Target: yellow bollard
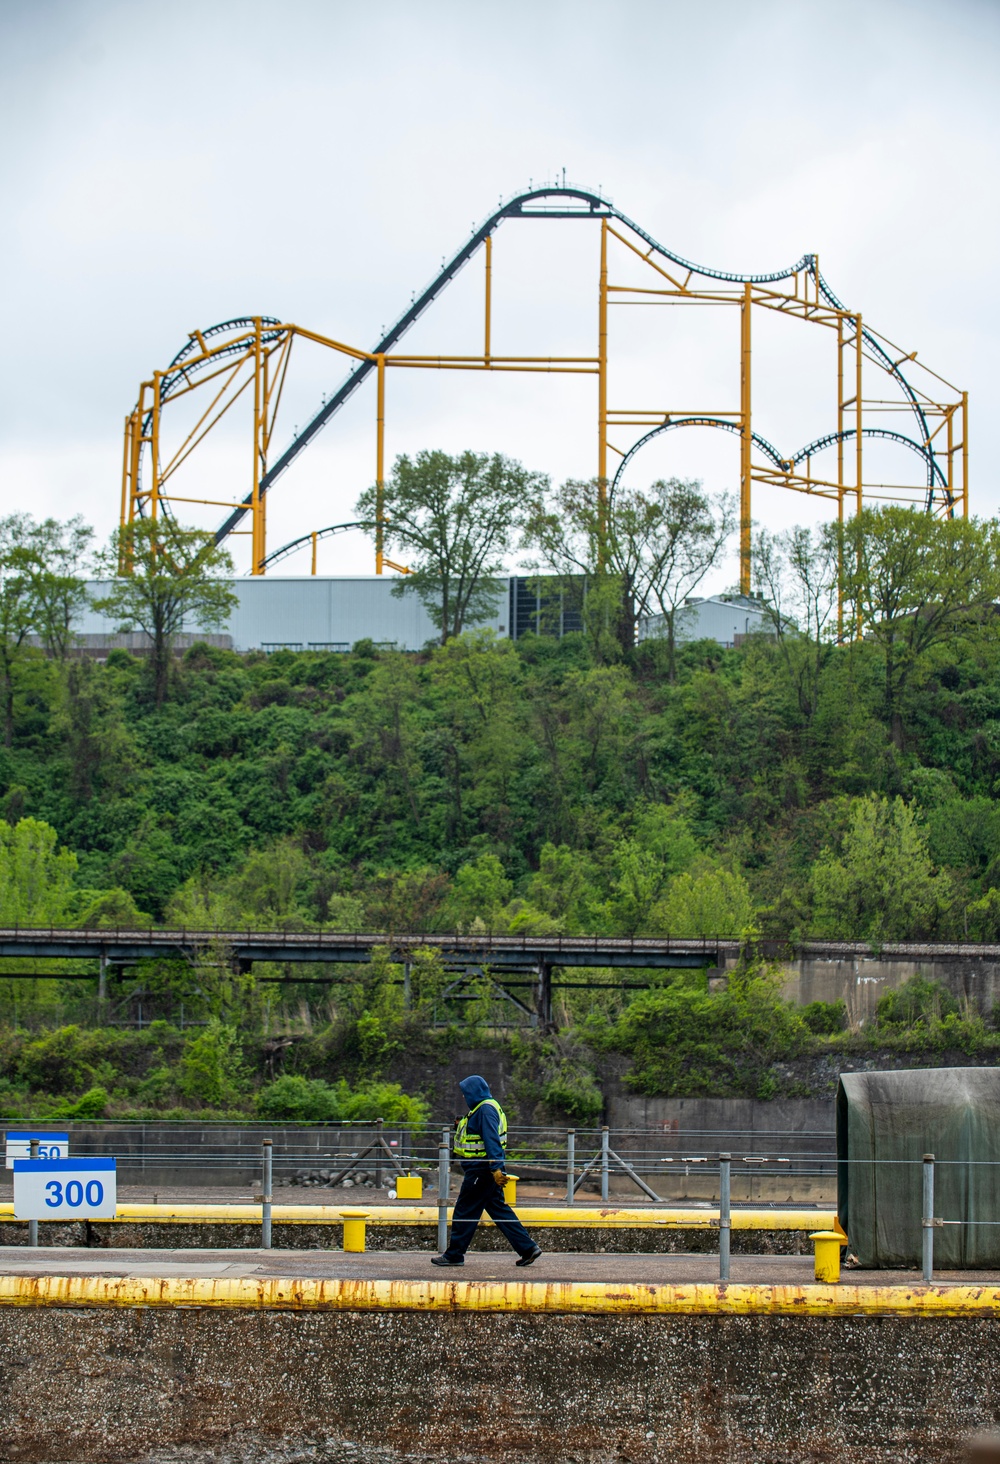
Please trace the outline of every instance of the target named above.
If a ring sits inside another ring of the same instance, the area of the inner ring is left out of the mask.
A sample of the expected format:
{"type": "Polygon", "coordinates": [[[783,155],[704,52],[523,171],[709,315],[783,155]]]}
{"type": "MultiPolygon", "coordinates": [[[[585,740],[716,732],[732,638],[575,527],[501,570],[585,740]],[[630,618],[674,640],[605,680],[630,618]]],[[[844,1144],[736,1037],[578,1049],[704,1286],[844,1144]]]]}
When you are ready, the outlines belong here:
{"type": "Polygon", "coordinates": [[[340,1211],[343,1221],[343,1251],[348,1252],[365,1252],[365,1223],[369,1215],[366,1211],[358,1209],[340,1211]]]}
{"type": "Polygon", "coordinates": [[[418,1175],[397,1176],[396,1185],[396,1193],[398,1199],[422,1199],[422,1177],[418,1175]]]}
{"type": "Polygon", "coordinates": [[[508,1174],[503,1194],[505,1202],[513,1208],[516,1204],[516,1188],[519,1176],[508,1174]]]}
{"type": "Polygon", "coordinates": [[[840,1282],[841,1258],[841,1247],[845,1242],[845,1238],[840,1231],[814,1231],[809,1237],[814,1243],[814,1275],[817,1282],[836,1284],[840,1282]]]}

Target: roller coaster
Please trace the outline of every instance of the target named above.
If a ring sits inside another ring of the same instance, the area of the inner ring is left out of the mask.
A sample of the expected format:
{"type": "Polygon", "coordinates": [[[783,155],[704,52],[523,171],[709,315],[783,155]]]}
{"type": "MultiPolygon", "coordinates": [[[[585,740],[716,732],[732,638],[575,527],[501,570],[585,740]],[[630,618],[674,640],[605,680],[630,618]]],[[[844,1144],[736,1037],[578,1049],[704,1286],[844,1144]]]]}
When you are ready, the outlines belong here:
{"type": "MultiPolygon", "coordinates": [[[[251,573],[257,575],[310,541],[315,574],[317,541],[358,525],[340,523],[305,535],[268,554],[266,540],[266,499],[284,473],[371,375],[376,379],[374,481],[380,490],[385,480],[385,382],[388,369],[581,374],[597,376],[596,490],[606,511],[613,511],[614,494],[637,454],[658,435],[686,427],[707,427],[735,434],[740,445],[740,582],[749,591],[752,490],[756,483],[828,498],[841,518],[873,497],[917,505],[946,516],[968,513],[968,396],[864,323],[861,313],[849,310],[827,284],[814,253],[770,274],[740,274],[700,266],[665,248],[600,194],[563,183],[545,185],[511,197],[482,223],[370,351],[270,316],[246,316],[194,331],[167,367],[141,383],[137,402],[126,418],[121,505],[122,530],[137,518],[174,512],[174,505],[200,503],[228,510],[214,537],[220,545],[250,516],[251,573]],[[600,230],[596,353],[588,356],[504,356],[491,350],[494,235],[504,221],[535,219],[585,222],[600,230]],[[725,411],[608,406],[609,309],[618,304],[726,305],[739,314],[740,400],[725,411]],[[768,442],[752,426],[751,360],[754,307],[825,327],[836,347],[836,400],[829,431],[789,454],[768,442]],[[182,497],[173,488],[174,475],[243,394],[252,405],[252,474],[243,497],[216,499],[182,497]],[[483,345],[480,355],[406,354],[395,347],[479,250],[484,258],[483,345]],[[285,449],[271,460],[272,439],[295,340],[310,341],[349,360],[347,375],[285,449]],[[875,438],[904,448],[920,482],[872,483],[865,478],[865,443],[875,438]],[[167,455],[163,425],[168,406],[195,392],[205,405],[190,431],[167,455]],[[646,284],[612,283],[611,260],[639,261],[646,284]],[[864,396],[865,367],[888,380],[889,395],[864,396]],[[834,451],[837,465],[824,476],[814,471],[813,459],[834,451]],[[903,415],[905,432],[885,425],[889,414],[903,415]]],[[[404,569],[386,558],[381,493],[376,514],[375,572],[404,569]]]]}

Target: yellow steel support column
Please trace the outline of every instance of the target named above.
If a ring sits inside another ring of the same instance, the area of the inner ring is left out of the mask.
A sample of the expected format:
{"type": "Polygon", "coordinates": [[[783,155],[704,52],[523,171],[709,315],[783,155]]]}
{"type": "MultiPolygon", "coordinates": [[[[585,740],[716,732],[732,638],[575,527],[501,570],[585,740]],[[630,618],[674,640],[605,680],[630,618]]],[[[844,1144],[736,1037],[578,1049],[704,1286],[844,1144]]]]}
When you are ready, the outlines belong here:
{"type": "Polygon", "coordinates": [[[311,575],[316,577],[317,571],[317,532],[313,531],[311,535],[311,575]]]}
{"type": "Polygon", "coordinates": [[[254,320],[254,407],[253,430],[253,465],[251,511],[251,575],[263,575],[265,571],[264,560],[266,556],[265,510],[264,499],[259,489],[262,473],[262,452],[265,434],[265,412],[262,367],[262,320],[258,316],[254,320]]]}
{"type": "Polygon", "coordinates": [[[602,218],[601,229],[599,298],[598,390],[598,425],[599,431],[598,454],[598,489],[599,525],[603,531],[607,509],[607,328],[608,293],[607,249],[608,233],[607,220],[602,218]]]}
{"type": "Polygon", "coordinates": [[[155,521],[158,517],[160,465],[159,444],[161,372],[154,370],[151,434],[151,466],[150,499],[150,517],[155,521]]]}
{"type": "Polygon", "coordinates": [[[752,510],[751,479],[751,327],[752,285],[748,280],[744,285],[744,294],[741,306],[741,403],[740,407],[741,437],[740,512],[740,588],[742,594],[749,594],[751,587],[751,532],[752,510]]]}
{"type": "Polygon", "coordinates": [[[837,400],[838,404],[837,425],[838,436],[837,448],[838,522],[841,532],[838,542],[838,591],[837,614],[837,638],[839,644],[843,638],[843,572],[842,551],[843,541],[842,532],[844,520],[844,381],[843,358],[844,345],[843,332],[843,317],[838,313],[837,324],[837,400]]]}
{"type": "Polygon", "coordinates": [[[125,417],[124,433],[122,479],[120,514],[120,528],[124,531],[128,518],[129,492],[129,474],[133,418],[131,414],[125,417]]]}
{"type": "Polygon", "coordinates": [[[491,298],[492,276],[492,235],[487,235],[485,242],[485,312],[484,335],[484,358],[487,365],[489,365],[491,353],[491,298]]]}
{"type": "MultiPolygon", "coordinates": [[[[855,318],[855,413],[856,435],[856,514],[860,516],[863,506],[863,416],[862,375],[863,357],[862,318],[860,312],[855,318]]],[[[858,597],[855,631],[855,638],[860,641],[863,633],[862,616],[858,597]]],[[[856,571],[860,579],[861,563],[861,539],[859,533],[858,540],[856,571]]]]}
{"type": "Polygon", "coordinates": [[[376,574],[380,576],[383,572],[384,556],[384,429],[385,407],[385,355],[380,353],[377,357],[377,451],[376,480],[376,574]]]}
{"type": "Polygon", "coordinates": [[[856,348],[855,414],[856,430],[856,513],[860,515],[863,505],[863,414],[862,381],[863,353],[862,318],[859,313],[855,318],[856,332],[855,344],[856,348]]]}
{"type": "Polygon", "coordinates": [[[968,517],[969,507],[968,449],[968,392],[963,390],[962,397],[962,495],[963,501],[962,512],[964,517],[968,517]]]}
{"type": "Polygon", "coordinates": [[[120,514],[120,527],[118,547],[118,574],[126,572],[125,566],[126,548],[125,538],[127,525],[129,518],[130,496],[129,470],[130,466],[133,418],[131,414],[125,418],[124,433],[122,480],[120,514]]]}

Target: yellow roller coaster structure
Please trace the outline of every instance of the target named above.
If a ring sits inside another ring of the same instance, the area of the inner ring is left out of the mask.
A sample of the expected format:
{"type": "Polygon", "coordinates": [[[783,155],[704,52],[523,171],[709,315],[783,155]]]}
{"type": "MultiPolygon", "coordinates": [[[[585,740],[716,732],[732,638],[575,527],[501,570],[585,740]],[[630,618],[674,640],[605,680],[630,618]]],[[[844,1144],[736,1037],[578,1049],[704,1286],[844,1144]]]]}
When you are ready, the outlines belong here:
{"type": "MultiPolygon", "coordinates": [[[[606,508],[632,459],[654,436],[683,427],[710,427],[736,434],[740,445],[740,583],[749,592],[752,484],[759,483],[819,496],[836,504],[839,518],[871,497],[924,505],[929,513],[969,513],[968,396],[869,327],[834,295],[820,271],[816,254],[803,255],[794,266],[768,274],[735,274],[693,264],[662,246],[599,194],[562,183],[515,195],[489,216],[370,352],[272,317],[247,316],[194,332],[169,365],[141,384],[138,400],[126,419],[121,508],[123,530],[140,515],[153,517],[186,503],[213,504],[229,511],[214,537],[221,544],[250,515],[251,574],[259,575],[298,544],[313,541],[312,573],[316,572],[316,539],[347,525],[316,531],[268,555],[266,540],[266,496],[277,480],[371,373],[376,382],[374,479],[381,490],[384,478],[386,370],[411,369],[582,374],[597,377],[597,484],[606,508]],[[596,353],[591,356],[498,356],[491,347],[493,235],[504,219],[588,220],[600,230],[596,353]],[[726,305],[739,314],[740,398],[723,410],[611,407],[608,401],[608,313],[615,304],[726,305]],[[753,307],[825,327],[835,345],[837,391],[829,431],[791,453],[782,452],[753,430],[751,372],[753,307]],[[480,247],[484,255],[483,346],[480,355],[405,354],[394,347],[480,247]],[[180,496],[174,489],[174,476],[207,435],[241,398],[252,400],[252,471],[243,497],[213,500],[180,496]],[[272,464],[269,450],[296,337],[347,357],[352,364],[345,379],[272,464]],[[873,483],[865,478],[864,445],[870,439],[884,439],[907,451],[921,481],[873,483]],[[168,453],[163,446],[162,416],[169,405],[194,392],[206,404],[185,438],[168,453]],[[637,261],[650,272],[644,285],[611,281],[612,256],[637,261]],[[890,387],[892,394],[863,395],[866,366],[890,387]],[[836,469],[824,475],[814,471],[813,460],[826,450],[836,455],[836,469]],[[886,425],[902,413],[907,432],[886,425]]],[[[402,569],[385,558],[380,499],[374,570],[402,569]]]]}

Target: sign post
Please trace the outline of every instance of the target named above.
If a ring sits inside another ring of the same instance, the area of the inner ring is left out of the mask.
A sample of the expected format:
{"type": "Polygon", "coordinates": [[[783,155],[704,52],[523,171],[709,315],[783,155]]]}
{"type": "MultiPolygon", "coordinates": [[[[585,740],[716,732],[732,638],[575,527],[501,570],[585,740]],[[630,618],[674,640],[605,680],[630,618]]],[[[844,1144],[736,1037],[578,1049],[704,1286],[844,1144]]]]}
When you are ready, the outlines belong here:
{"type": "Polygon", "coordinates": [[[116,1210],[116,1159],[103,1157],[74,1159],[17,1159],[13,1160],[14,1182],[14,1218],[18,1220],[50,1220],[115,1218],[116,1210]]]}

